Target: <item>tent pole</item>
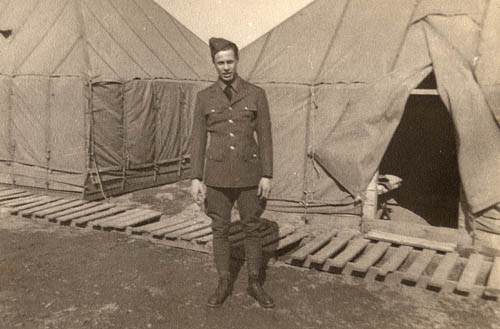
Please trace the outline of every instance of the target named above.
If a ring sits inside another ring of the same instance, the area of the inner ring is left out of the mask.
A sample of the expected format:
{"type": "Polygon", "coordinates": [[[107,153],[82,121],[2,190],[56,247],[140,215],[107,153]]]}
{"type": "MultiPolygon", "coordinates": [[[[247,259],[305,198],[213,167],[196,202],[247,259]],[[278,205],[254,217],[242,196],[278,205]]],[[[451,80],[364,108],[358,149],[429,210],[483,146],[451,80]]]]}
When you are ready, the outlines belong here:
{"type": "Polygon", "coordinates": [[[363,201],[362,212],[362,218],[374,219],[378,218],[377,217],[377,211],[378,197],[377,186],[379,171],[377,170],[371,180],[365,192],[363,201]]]}

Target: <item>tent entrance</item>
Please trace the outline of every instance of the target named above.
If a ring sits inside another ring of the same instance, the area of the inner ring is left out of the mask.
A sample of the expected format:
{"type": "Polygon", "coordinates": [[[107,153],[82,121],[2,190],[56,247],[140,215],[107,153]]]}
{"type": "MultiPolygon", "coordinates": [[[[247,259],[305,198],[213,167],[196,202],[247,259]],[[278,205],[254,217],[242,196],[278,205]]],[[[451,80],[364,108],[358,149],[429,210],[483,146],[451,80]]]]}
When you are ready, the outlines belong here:
{"type": "MultiPolygon", "coordinates": [[[[415,223],[424,221],[433,226],[458,227],[458,208],[460,179],[458,170],[455,133],[455,129],[450,115],[445,106],[438,95],[420,95],[411,95],[408,99],[403,117],[388,147],[380,166],[380,173],[395,175],[403,179],[402,186],[390,193],[382,200],[391,219],[409,221],[415,223]]],[[[419,88],[436,88],[432,73],[428,78],[423,81],[419,88]]]]}

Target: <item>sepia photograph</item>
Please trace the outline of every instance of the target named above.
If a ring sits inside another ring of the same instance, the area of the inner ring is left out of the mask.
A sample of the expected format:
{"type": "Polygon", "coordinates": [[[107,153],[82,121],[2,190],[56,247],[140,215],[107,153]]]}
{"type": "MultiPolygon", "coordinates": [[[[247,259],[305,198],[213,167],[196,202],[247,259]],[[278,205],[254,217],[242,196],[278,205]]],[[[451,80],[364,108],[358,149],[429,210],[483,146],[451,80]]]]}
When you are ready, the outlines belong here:
{"type": "Polygon", "coordinates": [[[500,0],[0,0],[0,329],[109,329],[325,329],[500,329],[500,0]]]}

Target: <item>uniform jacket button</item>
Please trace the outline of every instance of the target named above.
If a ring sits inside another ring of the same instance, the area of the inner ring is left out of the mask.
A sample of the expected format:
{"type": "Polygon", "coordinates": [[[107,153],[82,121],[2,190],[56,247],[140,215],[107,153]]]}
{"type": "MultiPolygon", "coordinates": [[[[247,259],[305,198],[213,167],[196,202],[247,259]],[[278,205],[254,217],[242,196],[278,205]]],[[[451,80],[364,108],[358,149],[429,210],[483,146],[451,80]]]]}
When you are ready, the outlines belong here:
{"type": "Polygon", "coordinates": [[[233,123],[235,122],[231,119],[229,119],[228,121],[229,123],[233,123]]]}
{"type": "Polygon", "coordinates": [[[235,147],[231,145],[230,148],[231,150],[235,150],[235,147]]]}
{"type": "Polygon", "coordinates": [[[232,137],[236,136],[232,133],[230,133],[228,134],[232,137]]]}

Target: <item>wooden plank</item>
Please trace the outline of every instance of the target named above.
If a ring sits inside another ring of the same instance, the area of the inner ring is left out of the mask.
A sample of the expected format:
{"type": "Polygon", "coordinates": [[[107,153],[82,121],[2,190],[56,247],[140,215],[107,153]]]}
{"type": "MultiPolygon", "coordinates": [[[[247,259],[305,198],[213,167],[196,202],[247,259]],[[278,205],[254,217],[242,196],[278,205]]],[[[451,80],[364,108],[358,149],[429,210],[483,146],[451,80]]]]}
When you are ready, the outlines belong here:
{"type": "Polygon", "coordinates": [[[453,253],[448,253],[442,257],[437,268],[435,270],[430,281],[429,281],[428,285],[434,287],[441,289],[446,283],[448,279],[448,277],[456,262],[458,257],[457,253],[451,252],[453,253]]]}
{"type": "Polygon", "coordinates": [[[83,200],[75,200],[68,203],[63,204],[56,207],[51,208],[33,213],[33,216],[38,217],[44,217],[61,211],[67,209],[79,206],[80,205],[87,203],[87,201],[83,200]]]}
{"type": "Polygon", "coordinates": [[[129,218],[125,218],[120,220],[109,222],[103,223],[103,227],[113,228],[119,230],[124,229],[128,226],[131,226],[150,221],[161,217],[162,213],[156,211],[150,210],[146,210],[133,214],[129,218]]]}
{"type": "Polygon", "coordinates": [[[285,237],[286,236],[295,232],[295,228],[294,228],[290,226],[287,226],[283,227],[279,227],[277,233],[272,226],[269,228],[273,231],[270,233],[265,235],[262,240],[262,246],[265,246],[276,241],[285,237]]]}
{"type": "Polygon", "coordinates": [[[175,239],[181,237],[182,235],[190,233],[207,228],[211,226],[211,222],[209,221],[204,221],[206,222],[199,223],[195,225],[173,232],[172,232],[165,234],[165,238],[170,239],[175,239]]]}
{"type": "Polygon", "coordinates": [[[368,271],[369,268],[373,265],[383,256],[390,246],[390,243],[386,242],[378,242],[364,254],[354,263],[352,265],[352,269],[355,271],[364,273],[368,271]]]}
{"type": "Polygon", "coordinates": [[[179,218],[162,216],[158,222],[153,223],[145,225],[135,227],[130,230],[134,233],[142,234],[140,233],[150,233],[157,230],[168,227],[185,222],[190,220],[192,219],[186,218],[179,218]]]}
{"type": "Polygon", "coordinates": [[[328,242],[337,234],[338,230],[333,230],[322,234],[314,239],[292,254],[291,258],[298,261],[304,261],[308,255],[312,254],[319,249],[328,242]]]}
{"type": "Polygon", "coordinates": [[[63,216],[56,218],[57,222],[61,223],[65,223],[84,216],[96,213],[100,211],[102,211],[107,210],[116,206],[116,204],[112,204],[109,203],[105,204],[100,204],[94,207],[75,212],[74,213],[63,216]]]}
{"type": "Polygon", "coordinates": [[[343,251],[333,259],[328,259],[327,263],[326,263],[328,267],[342,268],[351,260],[355,257],[368,245],[369,242],[370,241],[362,238],[356,238],[358,239],[351,240],[344,251],[343,251]]]}
{"type": "Polygon", "coordinates": [[[32,196],[32,194],[28,192],[23,192],[19,193],[7,195],[0,197],[0,201],[12,200],[14,199],[21,198],[25,197],[32,196]]]}
{"type": "Polygon", "coordinates": [[[0,191],[2,191],[11,190],[12,188],[13,187],[1,186],[0,187],[0,191]]]}
{"type": "Polygon", "coordinates": [[[385,232],[373,230],[365,234],[365,238],[373,240],[384,241],[398,244],[402,245],[406,245],[425,249],[429,249],[450,252],[455,250],[457,246],[456,243],[441,242],[406,236],[385,232]]]}
{"type": "Polygon", "coordinates": [[[47,204],[54,201],[60,200],[60,198],[44,197],[44,198],[39,200],[39,201],[23,205],[22,205],[9,209],[9,213],[14,214],[20,213],[20,212],[37,207],[43,205],[47,204]]]}
{"type": "Polygon", "coordinates": [[[378,271],[377,275],[384,276],[386,276],[388,273],[396,271],[403,263],[406,259],[412,250],[413,248],[409,246],[400,246],[399,249],[398,247],[388,260],[387,262],[382,265],[378,271]]]}
{"type": "Polygon", "coordinates": [[[187,227],[192,226],[198,224],[198,222],[191,219],[190,221],[184,222],[168,227],[155,231],[152,232],[152,236],[155,237],[162,237],[166,234],[172,232],[183,229],[187,227]]]}
{"type": "Polygon", "coordinates": [[[337,235],[337,237],[333,238],[327,245],[313,255],[309,256],[311,263],[321,264],[325,263],[326,260],[337,252],[345,246],[352,237],[356,234],[352,232],[342,232],[337,235]]]}
{"type": "Polygon", "coordinates": [[[186,241],[190,241],[195,239],[198,238],[203,237],[212,233],[212,229],[211,227],[207,227],[207,228],[194,232],[181,236],[181,239],[186,241]]]}
{"type": "Polygon", "coordinates": [[[85,226],[90,222],[97,220],[98,220],[121,213],[125,212],[130,208],[126,207],[123,207],[117,206],[107,210],[103,211],[95,213],[95,214],[84,216],[74,220],[72,220],[71,225],[74,226],[84,227],[85,226]]]}
{"type": "Polygon", "coordinates": [[[206,235],[195,239],[193,240],[198,243],[203,244],[207,243],[213,240],[213,234],[208,234],[210,235],[206,235]]]}
{"type": "Polygon", "coordinates": [[[476,280],[481,268],[483,261],[483,256],[480,254],[472,254],[469,258],[465,268],[458,282],[456,287],[457,291],[466,293],[470,293],[472,290],[476,280]]]}
{"type": "Polygon", "coordinates": [[[101,203],[95,202],[89,202],[78,206],[63,210],[60,211],[46,216],[47,219],[52,220],[56,220],[57,218],[72,214],[80,211],[95,207],[99,205],[101,203]]]}
{"type": "Polygon", "coordinates": [[[3,208],[10,207],[14,207],[22,205],[33,202],[35,202],[44,197],[44,196],[35,195],[31,195],[31,196],[24,197],[22,198],[18,198],[14,200],[8,200],[0,203],[0,206],[3,208]]]}
{"type": "Polygon", "coordinates": [[[438,96],[439,94],[438,90],[436,89],[414,89],[411,91],[411,95],[429,95],[438,96]]]}
{"type": "Polygon", "coordinates": [[[37,212],[38,212],[52,208],[74,201],[76,200],[74,199],[59,199],[61,200],[52,201],[46,204],[41,205],[36,207],[25,210],[19,212],[20,215],[25,216],[27,217],[32,215],[37,212]]]}
{"type": "Polygon", "coordinates": [[[500,257],[495,257],[490,271],[486,289],[485,293],[490,296],[496,296],[500,295],[500,257]]]}
{"type": "Polygon", "coordinates": [[[423,251],[419,252],[417,257],[406,272],[403,274],[402,279],[409,282],[417,282],[424,271],[431,261],[436,252],[431,249],[424,249],[423,251]]]}
{"type": "Polygon", "coordinates": [[[142,211],[139,209],[128,209],[124,212],[122,212],[112,216],[106,217],[96,220],[91,223],[93,228],[100,228],[104,226],[104,224],[115,221],[119,219],[124,218],[139,212],[142,211]]]}
{"type": "Polygon", "coordinates": [[[304,232],[297,232],[289,235],[284,238],[277,241],[264,247],[263,246],[263,251],[270,253],[268,252],[278,251],[299,241],[308,235],[304,232]]]}
{"type": "Polygon", "coordinates": [[[8,189],[0,192],[0,197],[16,194],[23,193],[26,191],[19,189],[8,189]]]}

